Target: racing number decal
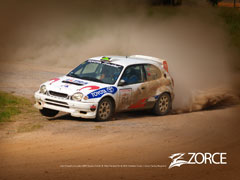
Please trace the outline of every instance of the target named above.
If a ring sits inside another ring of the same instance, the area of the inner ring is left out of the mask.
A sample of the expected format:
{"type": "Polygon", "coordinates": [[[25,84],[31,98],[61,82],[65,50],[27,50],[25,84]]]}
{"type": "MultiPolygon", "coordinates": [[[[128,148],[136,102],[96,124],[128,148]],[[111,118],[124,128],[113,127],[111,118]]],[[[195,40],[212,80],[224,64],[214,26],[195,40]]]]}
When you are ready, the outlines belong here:
{"type": "Polygon", "coordinates": [[[131,99],[132,89],[130,88],[126,88],[128,89],[122,89],[119,91],[120,99],[120,104],[124,105],[125,104],[129,104],[131,99]]]}

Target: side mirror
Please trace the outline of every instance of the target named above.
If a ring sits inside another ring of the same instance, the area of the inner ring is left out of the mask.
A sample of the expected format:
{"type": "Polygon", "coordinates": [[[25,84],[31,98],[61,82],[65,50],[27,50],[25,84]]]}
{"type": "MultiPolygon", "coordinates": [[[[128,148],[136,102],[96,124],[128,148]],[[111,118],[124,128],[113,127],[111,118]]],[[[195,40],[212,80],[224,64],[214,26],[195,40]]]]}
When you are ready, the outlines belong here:
{"type": "Polygon", "coordinates": [[[118,84],[120,86],[126,85],[126,81],[122,79],[121,79],[118,84]]]}

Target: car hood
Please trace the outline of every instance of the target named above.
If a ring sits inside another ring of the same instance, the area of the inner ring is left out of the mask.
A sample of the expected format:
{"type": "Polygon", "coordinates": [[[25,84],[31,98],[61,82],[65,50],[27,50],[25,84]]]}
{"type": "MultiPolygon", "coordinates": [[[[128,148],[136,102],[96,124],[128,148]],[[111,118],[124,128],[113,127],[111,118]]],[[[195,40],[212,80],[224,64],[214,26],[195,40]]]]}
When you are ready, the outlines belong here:
{"type": "Polygon", "coordinates": [[[112,85],[101,83],[85,80],[71,77],[67,76],[64,76],[56,78],[50,80],[43,84],[47,85],[46,86],[48,91],[52,91],[64,93],[69,95],[70,96],[77,92],[80,92],[84,94],[85,95],[89,95],[90,98],[95,95],[91,95],[92,91],[94,93],[99,91],[101,90],[105,90],[105,88],[107,92],[114,94],[116,90],[116,87],[112,85]]]}

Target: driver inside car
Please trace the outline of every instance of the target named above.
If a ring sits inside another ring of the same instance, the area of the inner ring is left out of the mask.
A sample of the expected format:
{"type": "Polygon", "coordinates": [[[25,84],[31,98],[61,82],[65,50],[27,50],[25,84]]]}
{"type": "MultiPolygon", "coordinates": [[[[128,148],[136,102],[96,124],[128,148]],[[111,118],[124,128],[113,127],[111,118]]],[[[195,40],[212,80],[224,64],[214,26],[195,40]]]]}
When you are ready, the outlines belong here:
{"type": "Polygon", "coordinates": [[[100,80],[105,83],[111,83],[112,81],[112,77],[111,79],[112,76],[110,72],[110,70],[105,67],[103,67],[102,70],[101,77],[100,75],[100,80]]]}

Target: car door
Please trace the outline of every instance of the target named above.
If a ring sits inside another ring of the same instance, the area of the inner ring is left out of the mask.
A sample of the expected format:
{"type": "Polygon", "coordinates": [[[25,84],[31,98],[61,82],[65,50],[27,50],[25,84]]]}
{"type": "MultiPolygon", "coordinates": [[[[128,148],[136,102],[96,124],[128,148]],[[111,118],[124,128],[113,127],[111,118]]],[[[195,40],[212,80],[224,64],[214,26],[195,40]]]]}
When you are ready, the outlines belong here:
{"type": "Polygon", "coordinates": [[[144,107],[148,109],[153,108],[160,94],[157,89],[161,87],[161,84],[159,83],[160,77],[161,79],[162,74],[161,70],[159,68],[152,64],[144,64],[144,71],[146,74],[146,79],[148,86],[147,85],[148,94],[148,98],[145,103],[145,105],[144,107]]]}
{"type": "Polygon", "coordinates": [[[120,111],[131,109],[135,109],[144,108],[144,103],[145,99],[143,98],[143,94],[146,94],[147,88],[145,85],[146,80],[146,76],[144,72],[144,68],[142,64],[137,64],[139,65],[131,65],[126,68],[121,77],[118,84],[119,93],[118,96],[118,102],[117,109],[120,111]]]}

